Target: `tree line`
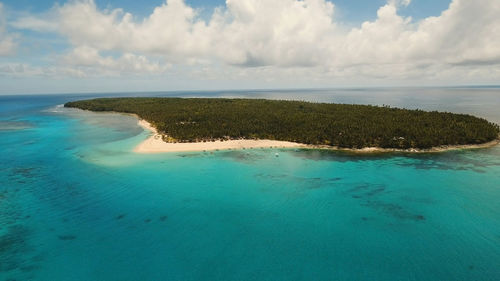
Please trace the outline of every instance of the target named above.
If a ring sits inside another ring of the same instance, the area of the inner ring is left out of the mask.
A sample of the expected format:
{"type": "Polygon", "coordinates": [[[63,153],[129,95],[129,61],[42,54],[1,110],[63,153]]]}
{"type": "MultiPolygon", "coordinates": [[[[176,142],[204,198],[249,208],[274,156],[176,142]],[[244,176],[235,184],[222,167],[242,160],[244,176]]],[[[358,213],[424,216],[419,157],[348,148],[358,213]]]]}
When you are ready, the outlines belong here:
{"type": "Polygon", "coordinates": [[[255,99],[191,98],[100,98],[97,99],[69,102],[64,106],[94,111],[112,111],[135,114],[149,122],[165,135],[163,140],[179,142],[193,142],[235,139],[267,139],[289,141],[307,144],[336,146],[346,148],[376,147],[405,149],[412,148],[422,149],[446,145],[484,144],[499,137],[499,126],[484,119],[469,115],[444,112],[401,109],[382,106],[322,103],[295,101],[255,99]]]}

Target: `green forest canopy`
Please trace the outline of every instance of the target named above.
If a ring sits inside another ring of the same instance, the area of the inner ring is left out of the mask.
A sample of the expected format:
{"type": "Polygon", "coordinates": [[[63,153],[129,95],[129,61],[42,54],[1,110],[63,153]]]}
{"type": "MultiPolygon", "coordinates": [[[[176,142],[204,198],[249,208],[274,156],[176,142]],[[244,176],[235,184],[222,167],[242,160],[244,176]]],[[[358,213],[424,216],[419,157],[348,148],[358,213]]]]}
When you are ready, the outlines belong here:
{"type": "Polygon", "coordinates": [[[165,135],[164,140],[181,142],[210,141],[220,139],[267,139],[297,142],[305,144],[326,145],[348,148],[379,147],[386,148],[418,148],[422,149],[446,145],[482,144],[498,138],[500,126],[470,115],[438,112],[431,112],[366,105],[336,104],[278,100],[251,99],[195,98],[100,98],[97,99],[69,102],[64,106],[94,111],[111,111],[135,114],[149,122],[165,135]]]}

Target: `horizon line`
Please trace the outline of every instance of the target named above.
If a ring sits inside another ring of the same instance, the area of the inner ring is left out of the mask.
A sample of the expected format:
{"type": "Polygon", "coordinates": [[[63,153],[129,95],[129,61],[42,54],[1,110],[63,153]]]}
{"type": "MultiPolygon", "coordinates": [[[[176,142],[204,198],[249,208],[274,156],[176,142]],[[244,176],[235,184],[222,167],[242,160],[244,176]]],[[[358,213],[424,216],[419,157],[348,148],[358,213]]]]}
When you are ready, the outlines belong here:
{"type": "Polygon", "coordinates": [[[15,94],[11,93],[0,93],[0,96],[36,96],[59,95],[81,95],[104,94],[130,94],[139,93],[143,94],[152,93],[190,93],[201,92],[205,93],[214,92],[262,92],[271,91],[275,92],[286,91],[316,91],[339,90],[354,90],[377,89],[429,89],[436,88],[447,89],[445,88],[453,89],[482,88],[486,89],[491,88],[500,88],[500,84],[496,85],[491,85],[485,84],[483,85],[464,85],[418,86],[347,86],[331,87],[303,88],[299,87],[295,88],[251,88],[229,89],[194,89],[172,90],[124,91],[93,91],[71,92],[58,92],[20,93],[15,94]]]}

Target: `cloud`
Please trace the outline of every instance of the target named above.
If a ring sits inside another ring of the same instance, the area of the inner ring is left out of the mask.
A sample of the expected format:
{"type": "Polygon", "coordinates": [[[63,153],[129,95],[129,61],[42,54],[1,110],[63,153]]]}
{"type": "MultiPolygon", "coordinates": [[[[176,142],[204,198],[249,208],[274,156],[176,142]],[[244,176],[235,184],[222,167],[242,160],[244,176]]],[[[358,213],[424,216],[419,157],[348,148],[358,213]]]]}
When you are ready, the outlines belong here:
{"type": "Polygon", "coordinates": [[[387,4],[394,6],[401,6],[406,7],[410,5],[411,4],[411,0],[388,0],[387,4]]]}
{"type": "Polygon", "coordinates": [[[67,66],[72,66],[78,68],[86,73],[90,73],[102,75],[103,74],[111,76],[115,76],[128,73],[129,74],[139,73],[144,74],[157,74],[165,72],[170,66],[159,62],[152,62],[144,56],[126,53],[117,58],[113,58],[112,56],[101,56],[98,50],[94,48],[86,46],[81,46],[76,48],[70,53],[64,56],[62,62],[67,66]]]}
{"type": "Polygon", "coordinates": [[[13,54],[17,45],[15,41],[15,36],[11,34],[8,33],[6,27],[6,21],[5,14],[3,10],[3,5],[0,1],[0,56],[4,56],[13,54]]]}
{"type": "Polygon", "coordinates": [[[51,14],[40,16],[34,17],[36,16],[23,16],[18,18],[9,24],[11,27],[18,29],[25,29],[40,32],[58,32],[58,26],[57,22],[50,19],[50,16],[54,16],[51,14]]]}
{"type": "Polygon", "coordinates": [[[168,64],[220,69],[221,65],[236,72],[257,75],[263,72],[267,75],[294,72],[301,72],[312,79],[347,79],[361,75],[369,79],[388,79],[392,76],[404,79],[433,79],[441,73],[453,73],[468,77],[477,77],[478,73],[491,78],[486,72],[498,74],[500,55],[500,2],[496,0],[453,0],[448,9],[438,16],[416,21],[398,14],[398,8],[411,5],[411,0],[390,0],[378,10],[376,20],[365,22],[354,28],[346,26],[336,20],[334,3],[324,0],[227,0],[225,6],[217,8],[208,20],[203,20],[194,9],[181,0],[169,0],[154,9],[150,15],[142,19],[120,9],[100,10],[92,0],[76,0],[53,8],[51,17],[27,17],[17,20],[12,26],[40,31],[57,32],[68,40],[74,49],[64,56],[64,62],[80,69],[96,68],[114,73],[125,72],[162,73],[168,64]],[[107,52],[118,53],[118,56],[101,56],[107,52]],[[151,63],[150,57],[162,58],[151,63]]]}
{"type": "Polygon", "coordinates": [[[155,9],[150,16],[141,21],[134,21],[134,16],[119,9],[108,11],[99,11],[93,1],[72,2],[59,8],[59,32],[68,38],[74,46],[84,45],[103,50],[118,50],[126,52],[138,52],[165,56],[170,62],[184,62],[188,60],[197,60],[218,59],[229,64],[248,66],[274,65],[281,66],[310,66],[322,61],[328,49],[329,36],[334,32],[335,26],[332,21],[334,5],[323,0],[307,0],[303,1],[287,0],[228,0],[225,8],[217,9],[208,23],[199,19],[195,10],[187,5],[181,0],[170,0],[155,9]]]}
{"type": "Polygon", "coordinates": [[[163,64],[159,62],[153,62],[144,56],[142,56],[126,53],[116,58],[109,56],[102,56],[97,49],[85,46],[81,46],[74,49],[73,51],[58,58],[58,63],[46,66],[36,66],[26,63],[12,63],[0,64],[0,76],[10,76],[14,77],[33,76],[40,76],[56,78],[72,77],[77,78],[108,77],[118,77],[126,75],[130,76],[143,75],[158,75],[164,73],[170,68],[170,64],[163,64]]]}
{"type": "Polygon", "coordinates": [[[451,4],[449,9],[442,13],[441,17],[432,17],[424,20],[420,25],[418,32],[420,39],[420,45],[428,45],[426,49],[428,56],[441,57],[444,62],[456,64],[471,61],[499,60],[500,56],[500,17],[498,17],[500,10],[500,2],[492,0],[481,0],[477,1],[455,0],[451,4]]]}
{"type": "Polygon", "coordinates": [[[196,11],[180,0],[171,0],[166,3],[154,9],[153,13],[147,18],[140,22],[134,21],[134,16],[119,9],[108,11],[99,11],[93,1],[81,1],[68,3],[59,8],[59,32],[67,37],[73,45],[78,46],[84,45],[103,50],[118,50],[126,52],[142,52],[150,54],[159,54],[169,57],[173,62],[178,58],[200,57],[208,52],[210,35],[204,22],[196,19],[196,11]]]}
{"type": "Polygon", "coordinates": [[[331,45],[339,38],[336,25],[333,21],[335,7],[332,3],[321,0],[307,0],[303,1],[285,0],[266,1],[262,0],[227,0],[227,10],[215,12],[208,26],[214,35],[211,52],[224,61],[230,64],[246,66],[265,66],[272,65],[281,67],[300,66],[314,66],[322,63],[326,57],[332,56],[331,45]]]}
{"type": "Polygon", "coordinates": [[[71,67],[63,66],[34,66],[30,64],[24,63],[8,63],[6,64],[0,64],[0,77],[2,76],[18,78],[33,77],[61,78],[73,77],[80,78],[87,77],[87,74],[83,71],[71,67]]]}

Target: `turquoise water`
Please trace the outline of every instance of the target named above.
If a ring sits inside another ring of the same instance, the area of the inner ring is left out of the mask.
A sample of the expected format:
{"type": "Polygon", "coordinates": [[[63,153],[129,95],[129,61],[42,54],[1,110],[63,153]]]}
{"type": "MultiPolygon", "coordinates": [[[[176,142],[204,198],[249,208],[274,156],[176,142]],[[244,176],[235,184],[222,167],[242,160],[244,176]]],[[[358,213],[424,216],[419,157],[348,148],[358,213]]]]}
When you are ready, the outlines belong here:
{"type": "MultiPolygon", "coordinates": [[[[416,155],[392,154],[362,156],[336,152],[262,149],[205,153],[181,153],[150,155],[133,154],[130,150],[147,136],[133,117],[114,114],[99,114],[61,108],[58,104],[91,96],[55,95],[0,97],[0,280],[328,280],[500,280],[500,147],[478,150],[416,155]]],[[[388,104],[401,107],[445,110],[472,113],[500,123],[500,89],[358,89],[354,90],[250,92],[158,93],[154,95],[207,96],[247,96],[355,103],[388,104]]]]}

